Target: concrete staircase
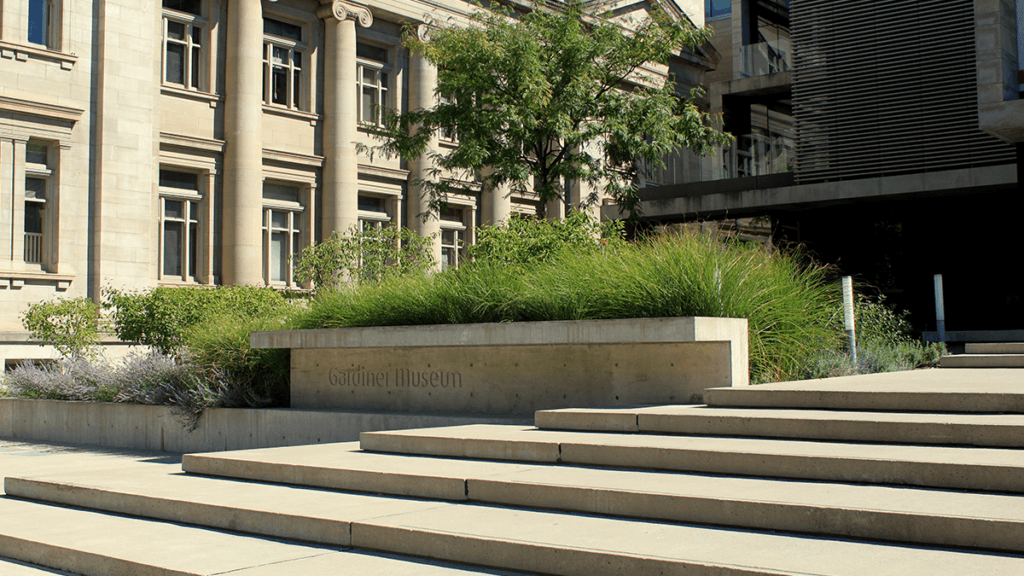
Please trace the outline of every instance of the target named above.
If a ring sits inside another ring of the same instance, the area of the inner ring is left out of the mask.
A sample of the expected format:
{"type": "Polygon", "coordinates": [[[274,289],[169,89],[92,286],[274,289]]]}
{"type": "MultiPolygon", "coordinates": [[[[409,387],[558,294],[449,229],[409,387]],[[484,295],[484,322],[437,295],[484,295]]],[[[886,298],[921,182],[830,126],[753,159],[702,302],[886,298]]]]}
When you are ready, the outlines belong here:
{"type": "Polygon", "coordinates": [[[617,574],[1024,575],[1024,370],[940,370],[711,390],[704,396],[709,405],[543,411],[536,414],[536,427],[485,425],[362,434],[361,442],[183,456],[180,472],[148,467],[7,478],[0,511],[0,555],[84,574],[216,574],[240,569],[227,558],[244,558],[248,567],[237,574],[411,574],[528,573],[595,576],[617,574]],[[201,545],[184,543],[200,534],[201,545]]]}
{"type": "Polygon", "coordinates": [[[945,368],[1024,368],[1024,343],[966,343],[965,348],[965,354],[949,355],[940,358],[940,367],[945,368]]]}

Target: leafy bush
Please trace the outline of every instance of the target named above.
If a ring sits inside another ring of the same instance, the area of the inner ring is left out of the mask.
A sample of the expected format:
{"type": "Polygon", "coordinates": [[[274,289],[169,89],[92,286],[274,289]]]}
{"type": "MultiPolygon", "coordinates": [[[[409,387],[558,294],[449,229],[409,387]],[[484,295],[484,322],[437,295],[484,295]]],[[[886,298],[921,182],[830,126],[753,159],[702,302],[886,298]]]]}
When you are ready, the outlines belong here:
{"type": "Polygon", "coordinates": [[[289,305],[287,301],[274,289],[243,286],[210,288],[182,287],[162,287],[141,291],[122,291],[114,289],[105,289],[105,306],[110,312],[111,325],[119,339],[128,342],[151,346],[162,353],[173,355],[179,352],[188,329],[210,318],[224,314],[232,314],[256,317],[272,314],[289,305]]]}
{"type": "Polygon", "coordinates": [[[185,342],[190,361],[209,374],[208,382],[214,383],[233,395],[241,395],[238,401],[248,406],[287,406],[289,401],[290,351],[286,349],[254,349],[250,347],[250,332],[282,329],[287,327],[287,322],[293,309],[281,308],[271,314],[256,316],[227,314],[211,318],[189,329],[185,335],[185,342]]]}
{"type": "Polygon", "coordinates": [[[809,263],[799,254],[772,251],[762,246],[722,241],[703,236],[669,236],[603,250],[563,250],[550,252],[542,263],[506,265],[488,258],[459,269],[432,276],[410,276],[322,295],[297,315],[296,327],[308,328],[414,324],[498,322],[688,316],[745,317],[750,321],[751,378],[759,382],[793,378],[818,348],[837,349],[840,335],[831,324],[838,292],[834,287],[825,285],[826,269],[809,263]]]}
{"type": "MultiPolygon", "coordinates": [[[[887,304],[883,295],[876,298],[859,295],[855,303],[855,323],[857,342],[857,361],[856,365],[845,347],[819,350],[806,364],[802,378],[823,378],[848,375],[909,370],[922,367],[936,366],[940,357],[946,353],[945,345],[940,343],[922,344],[913,337],[913,330],[906,311],[898,311],[887,304]]],[[[837,307],[834,311],[836,332],[843,331],[841,310],[837,307]]]]}
{"type": "Polygon", "coordinates": [[[432,238],[419,236],[410,229],[390,226],[360,230],[353,227],[344,235],[335,232],[329,239],[303,250],[295,265],[295,278],[301,282],[311,282],[316,289],[337,289],[349,279],[358,283],[379,282],[391,277],[429,270],[435,263],[431,252],[432,238]]]}
{"type": "Polygon", "coordinates": [[[563,250],[590,251],[611,245],[620,246],[624,244],[622,220],[601,224],[582,212],[574,212],[562,221],[554,220],[526,218],[513,218],[501,225],[480,227],[477,231],[476,243],[468,247],[467,253],[474,261],[504,264],[533,264],[545,261],[563,250]]]}
{"type": "Polygon", "coordinates": [[[23,318],[23,324],[32,337],[53,346],[64,356],[75,357],[93,357],[96,353],[96,347],[99,343],[99,331],[98,326],[99,314],[96,306],[89,298],[81,297],[73,299],[60,299],[42,302],[30,305],[23,318]]]}
{"type": "Polygon", "coordinates": [[[130,355],[117,365],[93,361],[84,358],[63,358],[52,363],[20,365],[3,377],[6,389],[3,395],[33,399],[41,399],[169,405],[190,432],[194,430],[203,411],[208,408],[223,407],[258,407],[272,404],[270,397],[260,395],[250,387],[240,385],[217,368],[204,368],[191,362],[181,362],[157,353],[130,355]]]}

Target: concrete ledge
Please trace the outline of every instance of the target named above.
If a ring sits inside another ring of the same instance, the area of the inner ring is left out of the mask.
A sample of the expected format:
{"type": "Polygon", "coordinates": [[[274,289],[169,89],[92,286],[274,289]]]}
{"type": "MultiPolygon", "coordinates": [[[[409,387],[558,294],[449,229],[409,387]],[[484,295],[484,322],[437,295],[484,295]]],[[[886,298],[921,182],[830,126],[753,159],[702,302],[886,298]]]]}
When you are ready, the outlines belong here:
{"type": "Polygon", "coordinates": [[[298,408],[340,408],[381,411],[472,413],[530,416],[535,410],[568,407],[596,407],[699,402],[706,387],[748,385],[747,319],[683,317],[582,321],[410,326],[259,332],[250,335],[253,348],[287,347],[291,349],[291,406],[298,408]]]}
{"type": "Polygon", "coordinates": [[[204,412],[195,431],[189,433],[168,406],[78,402],[0,398],[0,437],[20,440],[93,445],[114,448],[182,453],[205,452],[353,441],[358,440],[360,432],[458,425],[474,423],[514,423],[529,424],[532,420],[463,415],[386,414],[363,412],[311,411],[287,409],[212,409],[204,412]]]}

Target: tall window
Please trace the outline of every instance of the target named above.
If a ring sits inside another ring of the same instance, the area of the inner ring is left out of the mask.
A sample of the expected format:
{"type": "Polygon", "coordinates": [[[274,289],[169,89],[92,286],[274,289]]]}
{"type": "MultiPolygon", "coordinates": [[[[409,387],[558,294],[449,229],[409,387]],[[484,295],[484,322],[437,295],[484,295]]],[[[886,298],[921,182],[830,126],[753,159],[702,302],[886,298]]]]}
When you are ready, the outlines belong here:
{"type": "Polygon", "coordinates": [[[264,103],[282,106],[292,109],[303,109],[303,52],[304,46],[301,26],[269,18],[264,18],[264,32],[265,36],[264,47],[264,103]]]}
{"type": "Polygon", "coordinates": [[[166,169],[160,169],[161,233],[161,279],[174,281],[193,282],[197,280],[198,261],[202,252],[201,217],[201,206],[202,198],[198,183],[198,174],[166,169]]]}
{"type": "Polygon", "coordinates": [[[731,14],[731,0],[705,0],[705,18],[709,20],[727,17],[731,14]]]}
{"type": "Polygon", "coordinates": [[[441,229],[441,260],[442,270],[458,268],[465,255],[465,246],[467,242],[467,227],[465,223],[465,210],[458,208],[445,208],[440,211],[441,229]]]}
{"type": "Polygon", "coordinates": [[[277,285],[294,286],[293,271],[293,260],[301,252],[302,214],[304,208],[299,201],[300,188],[288,185],[265,183],[263,191],[264,204],[263,227],[264,277],[266,284],[277,285]]]}
{"type": "Polygon", "coordinates": [[[48,216],[48,202],[52,202],[51,183],[52,172],[49,145],[31,141],[27,144],[26,153],[25,192],[24,207],[24,262],[43,266],[47,265],[47,253],[49,241],[47,235],[52,234],[48,216]]]}
{"type": "Polygon", "coordinates": [[[203,74],[202,48],[204,41],[204,30],[200,0],[163,0],[164,16],[164,83],[179,85],[184,88],[198,90],[202,88],[203,74]]]}
{"type": "Polygon", "coordinates": [[[389,53],[388,49],[360,42],[356,48],[358,68],[357,75],[357,96],[359,100],[359,118],[361,122],[381,125],[382,110],[389,106],[389,78],[390,72],[389,53]]]}
{"type": "Polygon", "coordinates": [[[42,45],[49,48],[54,48],[54,6],[52,0],[29,0],[28,23],[28,40],[30,43],[42,45]]]}

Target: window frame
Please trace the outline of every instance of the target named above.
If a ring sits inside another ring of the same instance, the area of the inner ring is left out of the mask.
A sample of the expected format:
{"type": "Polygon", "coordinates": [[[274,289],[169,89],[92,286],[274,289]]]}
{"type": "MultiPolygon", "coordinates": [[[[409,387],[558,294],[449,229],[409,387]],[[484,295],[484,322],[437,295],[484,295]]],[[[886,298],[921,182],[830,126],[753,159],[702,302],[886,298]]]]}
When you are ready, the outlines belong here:
{"type": "Polygon", "coordinates": [[[383,111],[395,108],[393,103],[395,88],[392,81],[395,77],[395,47],[382,45],[374,42],[367,42],[365,38],[360,37],[357,41],[356,101],[358,124],[382,126],[383,111]],[[363,101],[364,92],[366,88],[374,89],[377,102],[376,107],[372,113],[373,119],[364,119],[363,101]],[[375,60],[358,55],[358,43],[385,51],[387,55],[387,62],[375,60]],[[376,80],[374,84],[367,84],[364,80],[364,73],[367,69],[376,75],[376,80]]]}
{"type": "Polygon", "coordinates": [[[27,5],[26,17],[24,30],[26,43],[35,46],[41,46],[48,50],[56,51],[60,50],[60,39],[61,5],[60,0],[28,0],[27,5]],[[33,41],[31,37],[33,22],[32,6],[34,2],[38,2],[45,6],[46,15],[45,13],[46,22],[43,24],[42,29],[45,36],[43,43],[33,41]]]}
{"type": "Polygon", "coordinates": [[[55,229],[54,215],[57,204],[57,196],[55,183],[57,168],[53,166],[54,150],[54,143],[50,142],[36,143],[44,148],[46,152],[46,163],[42,164],[29,161],[28,150],[33,144],[32,139],[26,143],[26,157],[22,177],[25,191],[22,198],[22,214],[21,231],[23,239],[23,250],[22,259],[27,266],[37,267],[45,271],[53,265],[52,258],[52,247],[55,229]],[[43,205],[40,216],[41,224],[41,233],[28,232],[25,227],[29,203],[43,205]],[[27,192],[27,182],[30,179],[44,180],[44,198],[40,200],[36,198],[29,199],[27,192]],[[29,234],[39,235],[38,259],[30,259],[30,249],[29,234]]]}
{"type": "Polygon", "coordinates": [[[294,277],[295,267],[295,255],[299,254],[307,245],[309,223],[305,213],[307,208],[302,202],[307,192],[304,184],[291,182],[265,181],[262,201],[261,230],[262,243],[263,279],[266,286],[294,289],[301,287],[294,277]],[[287,248],[282,255],[284,261],[277,264],[285,267],[285,278],[281,280],[272,280],[271,244],[274,233],[286,233],[287,248]],[[295,201],[266,197],[266,185],[294,188],[296,192],[295,201]],[[273,216],[275,212],[287,214],[286,227],[282,228],[273,226],[273,216]]]}
{"type": "Polygon", "coordinates": [[[163,282],[198,284],[204,271],[200,264],[210,247],[206,244],[206,222],[204,218],[205,206],[208,196],[202,191],[203,173],[188,169],[161,166],[160,171],[194,174],[196,178],[196,189],[192,190],[188,189],[164,186],[158,186],[159,198],[158,249],[159,250],[158,279],[163,282]],[[181,224],[181,245],[179,257],[181,268],[181,275],[170,274],[166,273],[166,225],[169,222],[181,224]],[[183,218],[168,218],[166,209],[168,201],[183,202],[183,218]],[[192,239],[192,223],[196,225],[195,240],[192,239]]]}
{"type": "Polygon", "coordinates": [[[445,219],[444,210],[439,214],[440,228],[440,235],[439,240],[441,248],[441,258],[440,265],[442,271],[458,268],[466,257],[466,248],[471,243],[470,238],[471,226],[466,223],[467,218],[472,214],[472,210],[468,206],[452,205],[446,210],[459,211],[459,220],[445,219]],[[455,262],[451,265],[445,255],[449,249],[453,255],[455,262]],[[452,233],[454,242],[450,243],[445,241],[445,233],[452,233]]]}
{"type": "Polygon", "coordinates": [[[309,111],[310,80],[308,71],[310,68],[309,29],[307,25],[281,18],[274,14],[264,14],[263,21],[271,20],[299,27],[302,40],[298,41],[263,32],[263,105],[284,109],[302,111],[309,111]],[[273,102],[273,73],[275,66],[273,59],[274,47],[287,50],[287,95],[285,104],[273,102]],[[300,55],[301,64],[296,68],[294,56],[297,52],[300,55]],[[295,88],[296,75],[301,80],[297,94],[295,88]]]}
{"type": "MultiPolygon", "coordinates": [[[[209,36],[210,24],[208,19],[203,16],[175,10],[168,8],[162,8],[162,22],[163,26],[161,80],[161,84],[185,90],[201,92],[207,91],[207,48],[209,44],[209,36]],[[182,45],[186,48],[182,64],[182,72],[183,82],[179,83],[168,80],[168,43],[182,45]],[[169,27],[171,22],[185,25],[185,39],[181,40],[169,38],[169,27]],[[194,30],[200,27],[199,42],[196,44],[194,30]],[[199,49],[198,55],[193,54],[195,47],[199,49]],[[193,70],[194,66],[198,66],[198,70],[193,70]],[[196,71],[199,78],[194,77],[196,71]]],[[[204,11],[206,4],[201,2],[200,12],[204,11]]]]}

